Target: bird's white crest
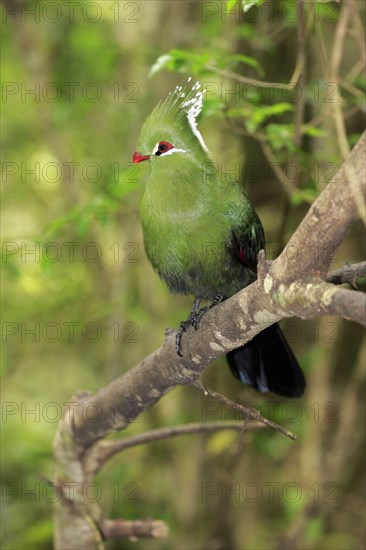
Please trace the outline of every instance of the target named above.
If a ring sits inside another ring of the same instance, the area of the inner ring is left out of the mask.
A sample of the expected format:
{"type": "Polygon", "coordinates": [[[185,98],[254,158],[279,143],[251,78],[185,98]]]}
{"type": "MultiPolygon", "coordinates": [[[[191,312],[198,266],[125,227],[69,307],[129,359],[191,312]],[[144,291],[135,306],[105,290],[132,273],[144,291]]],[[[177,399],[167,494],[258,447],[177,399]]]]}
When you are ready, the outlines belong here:
{"type": "MultiPolygon", "coordinates": [[[[203,103],[203,96],[206,90],[200,90],[201,84],[197,81],[187,95],[181,86],[177,86],[172,94],[175,96],[177,102],[181,102],[181,108],[185,111],[190,126],[200,143],[203,149],[207,152],[209,152],[207,147],[201,134],[197,127],[196,119],[202,109],[203,103]],[[187,97],[186,101],[181,101],[186,98],[187,97]]],[[[191,77],[189,77],[188,82],[191,82],[191,77]]]]}

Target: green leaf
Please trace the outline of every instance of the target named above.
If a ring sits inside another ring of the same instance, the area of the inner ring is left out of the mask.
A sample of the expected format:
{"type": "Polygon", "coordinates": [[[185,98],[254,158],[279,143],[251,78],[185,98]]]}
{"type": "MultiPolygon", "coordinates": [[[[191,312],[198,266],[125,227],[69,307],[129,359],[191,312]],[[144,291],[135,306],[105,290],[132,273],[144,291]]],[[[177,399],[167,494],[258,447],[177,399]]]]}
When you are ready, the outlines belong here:
{"type": "Polygon", "coordinates": [[[366,79],[363,73],[361,73],[357,75],[353,82],[354,85],[359,87],[362,90],[366,90],[366,79]]]}
{"type": "Polygon", "coordinates": [[[291,202],[294,206],[298,206],[304,204],[312,204],[317,197],[318,196],[318,192],[314,189],[308,189],[306,190],[298,190],[294,191],[291,195],[291,202]]]}
{"type": "Polygon", "coordinates": [[[212,116],[218,117],[216,116],[222,115],[225,109],[225,104],[219,99],[208,99],[204,101],[203,111],[202,112],[201,119],[212,116]]]}
{"type": "Polygon", "coordinates": [[[149,73],[149,77],[153,76],[158,72],[165,69],[182,73],[187,73],[187,72],[199,75],[208,72],[205,67],[211,56],[210,54],[205,52],[197,53],[184,50],[174,49],[159,57],[151,68],[149,73]]]}
{"type": "Polygon", "coordinates": [[[242,8],[244,13],[246,13],[253,7],[259,7],[267,0],[241,0],[242,8]]]}
{"type": "Polygon", "coordinates": [[[91,212],[87,211],[81,212],[79,219],[78,218],[77,223],[76,228],[78,237],[82,238],[86,237],[89,231],[90,225],[92,221],[92,219],[91,212]]]}
{"type": "Polygon", "coordinates": [[[227,0],[227,10],[231,10],[238,1],[239,0],[227,0]]]}
{"type": "Polygon", "coordinates": [[[247,107],[237,108],[231,108],[226,111],[227,116],[230,118],[238,118],[243,117],[241,118],[251,117],[252,115],[252,110],[250,106],[248,105],[247,107]]]}
{"type": "Polygon", "coordinates": [[[279,103],[272,105],[256,105],[248,103],[246,107],[233,109],[229,109],[227,113],[229,117],[242,117],[244,120],[244,124],[249,132],[255,132],[269,117],[281,115],[286,112],[294,110],[291,104],[283,102],[285,103],[279,103]]]}
{"type": "Polygon", "coordinates": [[[278,151],[284,148],[291,152],[296,152],[297,148],[294,142],[294,124],[269,124],[265,129],[269,143],[274,150],[278,151]]]}
{"type": "Polygon", "coordinates": [[[241,54],[235,54],[222,58],[225,63],[225,64],[234,63],[240,62],[253,68],[262,76],[264,75],[264,71],[263,69],[257,60],[251,57],[241,54]]]}
{"type": "Polygon", "coordinates": [[[172,60],[172,56],[168,54],[164,54],[157,58],[157,59],[150,69],[148,76],[151,77],[155,76],[155,74],[159,72],[163,69],[168,67],[169,64],[172,60]]]}
{"type": "Polygon", "coordinates": [[[352,133],[351,135],[350,133],[348,140],[349,138],[349,145],[353,147],[357,143],[361,136],[361,134],[359,133],[352,133]]]}
{"type": "Polygon", "coordinates": [[[303,129],[303,133],[304,135],[308,135],[310,137],[323,137],[327,136],[327,132],[325,130],[312,126],[310,126],[303,129]]]}
{"type": "Polygon", "coordinates": [[[200,76],[212,72],[207,67],[208,61],[221,68],[225,68],[229,65],[235,63],[242,63],[255,69],[261,77],[265,74],[258,61],[252,57],[241,54],[234,54],[228,55],[213,53],[207,51],[195,52],[178,49],[174,49],[158,57],[149,72],[149,78],[153,77],[159,72],[164,69],[177,72],[194,74],[200,76]]]}

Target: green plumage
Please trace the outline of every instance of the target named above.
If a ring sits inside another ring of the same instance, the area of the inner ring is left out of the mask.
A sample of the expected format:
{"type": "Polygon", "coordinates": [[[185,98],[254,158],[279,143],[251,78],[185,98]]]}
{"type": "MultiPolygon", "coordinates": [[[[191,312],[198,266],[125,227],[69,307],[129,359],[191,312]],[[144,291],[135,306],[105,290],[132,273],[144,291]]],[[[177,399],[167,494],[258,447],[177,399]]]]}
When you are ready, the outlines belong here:
{"type": "Polygon", "coordinates": [[[255,280],[255,269],[258,251],[264,246],[264,236],[261,224],[248,198],[240,189],[236,182],[227,183],[220,180],[210,157],[189,123],[184,103],[189,101],[189,97],[181,98],[174,92],[166,101],[158,105],[145,122],[138,143],[138,152],[144,155],[151,155],[151,172],[141,204],[141,218],[146,252],[154,268],[174,293],[189,294],[202,299],[212,299],[219,293],[227,298],[255,280]],[[161,140],[173,144],[175,149],[187,151],[157,156],[150,154],[161,140]],[[242,247],[251,269],[244,267],[235,251],[236,244],[242,247]]]}

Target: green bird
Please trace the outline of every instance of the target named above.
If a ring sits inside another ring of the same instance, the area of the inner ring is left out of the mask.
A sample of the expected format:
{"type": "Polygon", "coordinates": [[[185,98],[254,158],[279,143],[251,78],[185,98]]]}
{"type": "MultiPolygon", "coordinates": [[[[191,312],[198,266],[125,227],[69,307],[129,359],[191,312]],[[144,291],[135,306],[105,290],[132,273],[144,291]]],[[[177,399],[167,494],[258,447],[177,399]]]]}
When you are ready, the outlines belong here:
{"type": "MultiPolygon", "coordinates": [[[[208,308],[199,309],[201,300],[212,301],[211,306],[231,296],[256,280],[257,254],[265,245],[264,231],[260,220],[247,196],[235,180],[229,184],[221,180],[207,147],[197,127],[196,119],[202,108],[204,92],[198,82],[190,89],[179,86],[163,101],[158,104],[143,125],[133,158],[134,163],[149,161],[151,165],[151,173],[142,199],[140,212],[146,253],[154,269],[173,293],[195,296],[195,300],[190,318],[182,324],[177,336],[177,351],[180,355],[180,340],[187,325],[193,324],[196,328],[203,314],[208,308]]],[[[262,392],[270,392],[289,397],[298,397],[303,394],[306,383],[300,367],[278,325],[274,324],[264,330],[246,344],[227,354],[230,369],[238,379],[262,392]]]]}

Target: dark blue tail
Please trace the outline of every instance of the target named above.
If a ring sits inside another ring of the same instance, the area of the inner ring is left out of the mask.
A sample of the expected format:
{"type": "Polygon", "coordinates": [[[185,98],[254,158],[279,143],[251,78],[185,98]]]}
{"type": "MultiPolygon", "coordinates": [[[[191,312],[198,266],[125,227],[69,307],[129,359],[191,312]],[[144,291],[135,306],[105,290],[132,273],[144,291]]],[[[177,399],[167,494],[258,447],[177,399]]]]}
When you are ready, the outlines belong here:
{"type": "Polygon", "coordinates": [[[261,392],[269,392],[288,397],[299,397],[303,395],[306,386],[306,382],[302,371],[278,324],[274,324],[264,330],[243,346],[228,353],[227,358],[231,372],[242,382],[251,386],[261,392]]]}

